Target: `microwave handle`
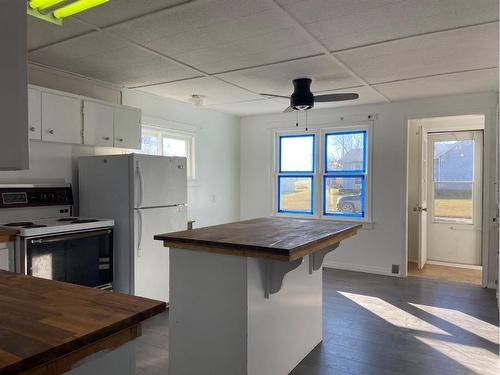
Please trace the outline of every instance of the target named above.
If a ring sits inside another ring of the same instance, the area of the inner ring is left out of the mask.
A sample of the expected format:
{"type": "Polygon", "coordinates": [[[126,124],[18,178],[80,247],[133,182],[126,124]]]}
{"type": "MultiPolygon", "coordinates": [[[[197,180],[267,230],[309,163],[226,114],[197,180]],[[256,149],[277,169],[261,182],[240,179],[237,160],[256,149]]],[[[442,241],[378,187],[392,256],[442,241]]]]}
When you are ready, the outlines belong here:
{"type": "Polygon", "coordinates": [[[138,218],[138,238],[137,253],[137,257],[140,257],[142,254],[142,248],[141,250],[142,245],[143,229],[143,215],[141,211],[139,210],[137,210],[138,218]]]}
{"type": "Polygon", "coordinates": [[[77,239],[93,237],[101,235],[106,235],[111,233],[111,230],[103,230],[88,232],[84,232],[65,235],[56,236],[44,238],[35,239],[31,239],[30,242],[32,244],[40,244],[53,243],[77,239]]]}
{"type": "Polygon", "coordinates": [[[141,166],[140,161],[137,161],[136,164],[136,169],[138,177],[139,183],[139,191],[140,189],[139,198],[138,207],[141,207],[143,205],[144,199],[144,180],[141,166]]]}

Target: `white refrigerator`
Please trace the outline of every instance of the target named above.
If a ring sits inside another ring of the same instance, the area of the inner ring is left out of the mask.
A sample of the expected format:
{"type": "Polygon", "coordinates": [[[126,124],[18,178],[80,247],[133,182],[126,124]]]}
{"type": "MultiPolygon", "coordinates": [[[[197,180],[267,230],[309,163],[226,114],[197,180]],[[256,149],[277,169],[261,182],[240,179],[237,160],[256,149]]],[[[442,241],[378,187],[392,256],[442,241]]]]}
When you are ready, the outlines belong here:
{"type": "Polygon", "coordinates": [[[137,154],[81,157],[78,161],[79,215],[85,217],[109,217],[115,220],[114,251],[114,290],[121,292],[169,302],[169,252],[160,241],[154,240],[153,236],[157,234],[177,231],[186,229],[187,219],[187,185],[186,158],[156,156],[137,154]]]}

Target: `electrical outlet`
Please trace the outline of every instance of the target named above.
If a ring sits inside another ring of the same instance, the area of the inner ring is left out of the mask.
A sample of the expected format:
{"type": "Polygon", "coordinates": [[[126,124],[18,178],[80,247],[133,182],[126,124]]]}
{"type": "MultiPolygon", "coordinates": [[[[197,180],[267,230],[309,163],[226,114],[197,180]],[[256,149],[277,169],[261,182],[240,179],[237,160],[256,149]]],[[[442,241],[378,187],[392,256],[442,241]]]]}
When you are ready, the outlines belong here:
{"type": "Polygon", "coordinates": [[[393,264],[392,267],[392,274],[399,274],[399,265],[393,264]]]}

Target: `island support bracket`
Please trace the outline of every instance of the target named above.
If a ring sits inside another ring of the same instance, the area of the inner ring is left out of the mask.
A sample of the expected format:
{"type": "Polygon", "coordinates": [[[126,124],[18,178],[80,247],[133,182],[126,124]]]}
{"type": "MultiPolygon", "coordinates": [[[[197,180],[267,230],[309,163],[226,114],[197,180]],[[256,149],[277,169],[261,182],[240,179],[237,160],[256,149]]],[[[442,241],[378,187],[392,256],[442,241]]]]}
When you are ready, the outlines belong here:
{"type": "Polygon", "coordinates": [[[284,278],[286,275],[288,273],[299,267],[303,262],[303,258],[299,258],[299,259],[289,262],[270,260],[265,260],[265,286],[264,295],[266,299],[269,299],[271,294],[274,294],[280,291],[282,287],[284,278]]]}
{"type": "Polygon", "coordinates": [[[330,252],[334,250],[339,246],[340,242],[331,246],[319,251],[309,255],[309,274],[311,274],[315,271],[321,269],[325,256],[330,252]]]}

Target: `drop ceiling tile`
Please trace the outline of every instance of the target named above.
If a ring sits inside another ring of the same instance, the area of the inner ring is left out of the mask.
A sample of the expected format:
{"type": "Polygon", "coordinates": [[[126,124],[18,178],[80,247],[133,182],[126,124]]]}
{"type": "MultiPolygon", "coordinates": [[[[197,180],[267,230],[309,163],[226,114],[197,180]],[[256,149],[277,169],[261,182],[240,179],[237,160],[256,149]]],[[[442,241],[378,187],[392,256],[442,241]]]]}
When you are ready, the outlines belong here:
{"type": "Polygon", "coordinates": [[[100,27],[104,27],[131,19],[163,9],[170,8],[174,6],[185,2],[185,0],[113,0],[91,9],[90,9],[77,15],[76,17],[100,27]]]}
{"type": "Polygon", "coordinates": [[[208,105],[253,100],[259,99],[262,97],[249,92],[211,77],[203,77],[199,78],[191,79],[176,82],[168,83],[145,87],[141,87],[140,90],[150,93],[186,102],[193,94],[202,96],[204,104],[208,105]]]}
{"type": "Polygon", "coordinates": [[[491,92],[498,91],[498,70],[495,68],[491,69],[438,76],[385,84],[375,85],[376,88],[390,99],[396,101],[417,98],[458,94],[480,92],[491,92]]]}
{"type": "Polygon", "coordinates": [[[498,17],[498,0],[492,0],[393,0],[277,0],[281,5],[304,25],[313,35],[319,39],[331,50],[338,50],[407,36],[480,23],[496,21],[498,17]]]}
{"type": "Polygon", "coordinates": [[[93,31],[93,30],[82,25],[74,22],[70,19],[65,20],[63,27],[28,15],[27,22],[27,33],[28,51],[61,41],[74,36],[87,33],[93,31]]]}
{"type": "Polygon", "coordinates": [[[30,61],[58,68],[67,71],[125,86],[135,86],[193,77],[198,75],[191,70],[181,67],[157,56],[105,33],[94,33],[89,35],[65,42],[33,52],[28,55],[30,61]]]}
{"type": "Polygon", "coordinates": [[[498,23],[478,26],[408,39],[400,40],[378,45],[342,52],[335,55],[355,72],[371,83],[380,83],[402,79],[415,78],[428,75],[453,72],[497,66],[498,46],[498,23]]]}
{"type": "Polygon", "coordinates": [[[305,77],[314,79],[310,89],[314,92],[361,85],[361,82],[330,58],[326,56],[318,56],[311,58],[303,59],[281,63],[273,65],[222,74],[219,76],[231,82],[247,88],[255,92],[267,93],[281,95],[290,95],[293,91],[292,79],[305,77]]]}
{"type": "Polygon", "coordinates": [[[212,105],[207,108],[216,110],[222,112],[233,114],[239,116],[247,116],[259,114],[270,113],[278,113],[283,111],[287,106],[287,104],[283,104],[277,101],[265,99],[227,104],[212,105]]]}
{"type": "Polygon", "coordinates": [[[335,90],[316,93],[316,95],[328,94],[333,93],[359,93],[359,98],[355,100],[343,101],[337,102],[333,102],[315,103],[315,109],[329,108],[333,108],[351,106],[368,104],[386,102],[388,101],[380,94],[376,91],[366,86],[361,87],[348,89],[335,90]]]}
{"type": "Polygon", "coordinates": [[[167,55],[211,73],[221,72],[238,68],[259,65],[294,58],[319,54],[321,50],[306,34],[299,30],[292,20],[269,2],[253,0],[218,0],[180,9],[159,17],[153,17],[111,28],[112,31],[167,55]]]}

